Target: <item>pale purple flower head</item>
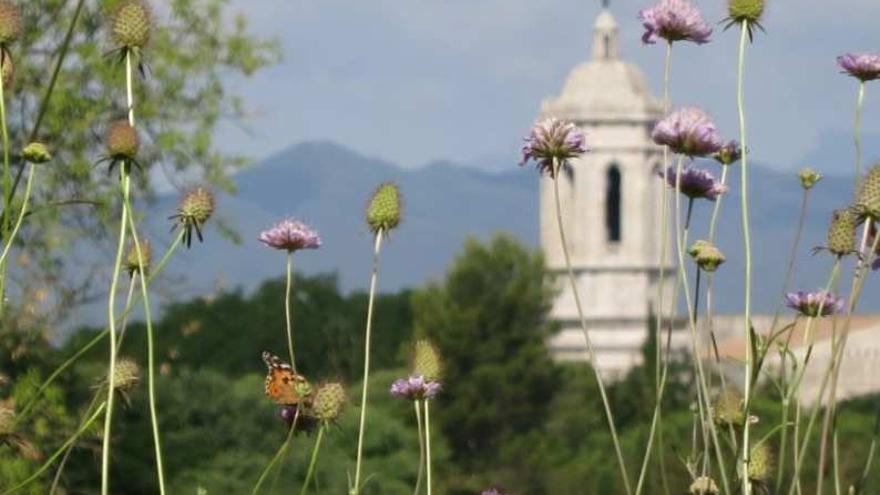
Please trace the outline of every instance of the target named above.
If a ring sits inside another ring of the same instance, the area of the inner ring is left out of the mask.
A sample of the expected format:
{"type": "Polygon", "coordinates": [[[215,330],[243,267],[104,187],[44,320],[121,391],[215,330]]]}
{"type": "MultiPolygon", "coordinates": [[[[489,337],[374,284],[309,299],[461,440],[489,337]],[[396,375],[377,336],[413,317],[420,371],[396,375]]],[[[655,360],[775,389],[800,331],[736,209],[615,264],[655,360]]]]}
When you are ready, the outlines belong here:
{"type": "Polygon", "coordinates": [[[713,121],[707,114],[697,107],[687,107],[675,111],[657,123],[652,132],[652,137],[655,143],[668,146],[674,152],[692,157],[701,156],[708,156],[721,150],[723,145],[721,138],[713,121]]]}
{"type": "Polygon", "coordinates": [[[739,161],[742,156],[742,150],[739,142],[735,140],[731,140],[723,145],[719,150],[712,155],[715,160],[723,165],[731,165],[739,161]]]}
{"type": "Polygon", "coordinates": [[[497,489],[495,488],[491,488],[486,490],[485,490],[480,494],[483,495],[505,495],[497,489]]]}
{"type": "Polygon", "coordinates": [[[278,223],[272,227],[260,233],[259,240],[269,247],[290,252],[302,249],[316,249],[321,246],[322,242],[320,237],[312,228],[305,224],[296,220],[288,218],[278,223]]]}
{"type": "Polygon", "coordinates": [[[818,290],[814,292],[799,291],[786,294],[785,298],[787,306],[797,311],[804,316],[812,317],[833,315],[843,310],[844,304],[843,299],[838,297],[831,293],[823,290],[818,290]]]}
{"type": "MultiPolygon", "coordinates": [[[[701,169],[691,168],[686,166],[682,168],[680,187],[681,193],[692,199],[704,198],[713,201],[722,194],[728,191],[728,187],[718,182],[710,172],[701,169]]],[[[675,189],[677,182],[677,171],[675,167],[668,167],[666,174],[666,180],[669,187],[675,189]]],[[[663,177],[662,170],[657,174],[663,177]]]]}
{"type": "Polygon", "coordinates": [[[844,71],[850,75],[862,81],[868,81],[880,79],[880,54],[860,53],[847,53],[837,58],[837,62],[844,71]]]}
{"type": "Polygon", "coordinates": [[[526,139],[522,149],[523,157],[519,164],[521,166],[525,165],[530,159],[535,161],[540,172],[548,172],[551,177],[555,177],[554,162],[560,167],[569,159],[577,157],[588,151],[584,133],[573,123],[550,117],[535,123],[526,139]]]}
{"type": "Polygon", "coordinates": [[[441,391],[442,387],[438,381],[429,380],[420,375],[416,375],[394,381],[390,390],[392,395],[402,398],[412,400],[421,400],[432,399],[441,391]]]}
{"type": "Polygon", "coordinates": [[[644,43],[651,44],[655,43],[660,37],[670,42],[681,41],[690,41],[700,44],[707,43],[712,33],[712,28],[704,21],[700,12],[689,0],[661,0],[657,4],[649,8],[644,9],[639,12],[639,19],[646,30],[642,38],[644,43]]]}

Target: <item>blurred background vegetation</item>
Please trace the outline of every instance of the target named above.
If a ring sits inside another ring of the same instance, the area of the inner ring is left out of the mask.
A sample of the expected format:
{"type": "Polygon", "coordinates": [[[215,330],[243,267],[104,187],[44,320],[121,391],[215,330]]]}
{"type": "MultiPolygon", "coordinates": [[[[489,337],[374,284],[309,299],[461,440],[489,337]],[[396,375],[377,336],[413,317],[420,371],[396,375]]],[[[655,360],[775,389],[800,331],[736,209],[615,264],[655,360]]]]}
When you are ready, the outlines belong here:
{"type": "MultiPolygon", "coordinates": [[[[392,380],[408,374],[410,346],[414,338],[428,336],[437,343],[445,362],[444,389],[433,408],[437,494],[473,494],[492,484],[520,494],[593,494],[622,493],[592,372],[584,365],[559,365],[550,360],[543,341],[552,329],[545,322],[550,299],[540,256],[501,234],[488,242],[469,241],[442,280],[421,289],[381,295],[377,306],[370,410],[365,451],[369,494],[411,494],[419,455],[412,404],[392,398],[388,392],[392,380]]],[[[285,438],[285,428],[274,405],[263,395],[262,349],[284,353],[283,280],[269,280],[253,293],[229,292],[170,306],[158,326],[162,372],[158,387],[167,471],[172,493],[249,493],[258,475],[285,438]]],[[[341,379],[348,383],[353,405],[358,401],[360,359],[366,299],[365,293],[340,294],[331,275],[297,278],[295,288],[295,327],[299,368],[313,381],[341,379]]],[[[103,380],[106,350],[99,347],[82,359],[39,401],[35,413],[0,450],[0,478],[6,486],[30,475],[76,428],[96,385],[103,380]]],[[[23,404],[45,376],[99,330],[84,328],[58,349],[36,335],[3,331],[2,396],[23,404]]],[[[130,393],[115,426],[115,494],[156,494],[149,421],[142,385],[130,393]]],[[[689,367],[682,365],[674,370],[663,422],[665,481],[656,462],[650,472],[646,493],[686,493],[690,478],[682,462],[690,452],[693,420],[689,367]]],[[[654,385],[653,342],[645,345],[646,362],[610,389],[631,470],[640,463],[651,417],[654,385]]],[[[318,467],[318,493],[345,493],[356,445],[357,407],[351,407],[330,433],[318,467]]],[[[866,456],[865,432],[874,430],[875,400],[866,399],[843,409],[840,443],[847,454],[842,461],[848,479],[856,478],[866,456]]],[[[97,431],[80,440],[67,461],[58,493],[94,493],[99,474],[97,431]]],[[[314,435],[299,434],[275,488],[280,493],[298,489],[304,477],[314,435]]],[[[141,362],[144,358],[143,327],[132,323],[121,355],[141,362]]],[[[758,401],[761,435],[779,418],[778,404],[769,390],[758,401]]],[[[53,470],[24,493],[48,494],[53,470]]]]}

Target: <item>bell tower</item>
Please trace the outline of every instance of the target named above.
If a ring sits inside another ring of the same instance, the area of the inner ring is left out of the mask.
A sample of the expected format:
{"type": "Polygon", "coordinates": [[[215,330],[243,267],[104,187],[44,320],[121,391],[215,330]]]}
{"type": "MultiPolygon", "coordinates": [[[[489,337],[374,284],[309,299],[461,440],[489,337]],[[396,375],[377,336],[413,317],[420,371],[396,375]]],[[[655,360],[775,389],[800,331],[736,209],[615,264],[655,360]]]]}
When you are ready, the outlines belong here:
{"type": "MultiPolygon", "coordinates": [[[[541,117],[553,116],[573,122],[585,132],[590,151],[574,161],[559,178],[563,219],[581,298],[600,369],[610,375],[620,375],[641,362],[641,348],[647,335],[650,316],[655,311],[657,286],[660,280],[660,226],[657,219],[662,203],[662,182],[654,172],[662,162],[662,150],[651,141],[650,134],[654,124],[662,115],[662,104],[650,93],[644,76],[638,67],[621,59],[618,26],[606,2],[594,23],[591,58],[572,69],[559,95],[543,101],[541,117]]],[[[554,277],[559,291],[550,316],[561,325],[561,331],[549,341],[551,352],[558,361],[581,361],[587,359],[586,347],[566,273],[556,222],[552,181],[545,175],[541,180],[541,244],[550,274],[554,277]]],[[[665,305],[669,305],[675,274],[670,250],[665,261],[665,305]]]]}

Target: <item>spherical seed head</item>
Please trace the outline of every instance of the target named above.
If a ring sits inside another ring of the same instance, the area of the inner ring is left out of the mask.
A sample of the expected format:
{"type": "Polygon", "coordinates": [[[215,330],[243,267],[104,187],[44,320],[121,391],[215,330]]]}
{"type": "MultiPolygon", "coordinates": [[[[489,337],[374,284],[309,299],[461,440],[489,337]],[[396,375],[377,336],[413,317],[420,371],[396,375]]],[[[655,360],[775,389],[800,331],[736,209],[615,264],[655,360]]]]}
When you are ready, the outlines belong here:
{"type": "Polygon", "coordinates": [[[831,252],[839,256],[844,256],[855,251],[856,247],[856,232],[858,225],[858,216],[849,208],[835,211],[827,235],[827,244],[826,248],[831,252]]]}
{"type": "Polygon", "coordinates": [[[745,422],[744,401],[742,396],[737,390],[730,388],[723,390],[716,400],[713,410],[713,418],[716,424],[723,426],[742,426],[745,422]]]}
{"type": "Polygon", "coordinates": [[[0,3],[0,45],[7,45],[18,38],[22,30],[22,18],[21,9],[11,1],[3,0],[0,3]]]}
{"type": "Polygon", "coordinates": [[[133,49],[143,49],[149,41],[152,27],[152,15],[149,6],[142,0],[126,0],[116,8],[111,20],[111,39],[118,48],[133,49]]]}
{"type": "Polygon", "coordinates": [[[337,419],[342,413],[347,403],[347,395],[344,386],[338,382],[328,382],[318,386],[314,393],[312,405],[313,416],[323,421],[332,421],[337,419]]]}
{"type": "Polygon", "coordinates": [[[202,187],[196,187],[185,194],[180,203],[179,208],[179,214],[182,218],[187,219],[199,225],[204,224],[210,218],[214,211],[215,207],[215,203],[213,193],[202,187]]]}
{"type": "Polygon", "coordinates": [[[114,385],[116,389],[127,391],[132,389],[140,381],[140,369],[136,362],[129,359],[121,359],[116,363],[116,367],[114,375],[114,385]]]}
{"type": "Polygon", "coordinates": [[[823,177],[820,173],[810,168],[804,168],[798,173],[798,177],[801,183],[802,187],[806,190],[808,190],[815,186],[823,177]]]}
{"type": "Polygon", "coordinates": [[[46,144],[39,142],[32,142],[25,147],[22,151],[22,157],[29,162],[39,164],[48,162],[53,158],[50,149],[46,144]]]}
{"type": "Polygon", "coordinates": [[[373,194],[367,207],[366,214],[366,219],[370,228],[374,233],[383,232],[387,232],[399,225],[401,218],[402,202],[399,188],[396,183],[388,182],[380,185],[373,194]]]}
{"type": "Polygon", "coordinates": [[[139,151],[140,141],[137,130],[126,120],[120,120],[111,125],[106,135],[105,143],[109,156],[115,159],[126,160],[134,159],[139,151]]]}
{"type": "Polygon", "coordinates": [[[729,19],[739,22],[746,21],[750,23],[754,23],[758,22],[763,14],[765,7],[765,0],[729,0],[728,7],[729,19]]]}
{"type": "Polygon", "coordinates": [[[775,459],[772,451],[770,447],[767,443],[762,443],[751,449],[748,470],[748,476],[751,481],[758,483],[765,484],[772,480],[773,472],[775,468],[775,459]]]}
{"type": "Polygon", "coordinates": [[[440,379],[442,371],[442,362],[439,352],[434,344],[427,340],[418,340],[415,344],[414,360],[413,365],[413,374],[424,376],[426,379],[435,381],[440,379]]]}
{"type": "Polygon", "coordinates": [[[856,206],[857,212],[861,217],[870,219],[874,221],[880,220],[880,164],[876,164],[871,168],[863,179],[856,201],[856,206]]]}
{"type": "Polygon", "coordinates": [[[707,476],[701,476],[693,481],[689,488],[689,493],[692,495],[716,495],[719,491],[717,485],[713,479],[707,476]]]}
{"type": "MultiPolygon", "coordinates": [[[[132,275],[140,272],[140,264],[136,245],[133,241],[130,245],[129,250],[124,261],[126,270],[132,275]]],[[[148,274],[152,260],[152,248],[150,242],[144,239],[139,240],[141,255],[143,262],[144,272],[148,274]]]]}

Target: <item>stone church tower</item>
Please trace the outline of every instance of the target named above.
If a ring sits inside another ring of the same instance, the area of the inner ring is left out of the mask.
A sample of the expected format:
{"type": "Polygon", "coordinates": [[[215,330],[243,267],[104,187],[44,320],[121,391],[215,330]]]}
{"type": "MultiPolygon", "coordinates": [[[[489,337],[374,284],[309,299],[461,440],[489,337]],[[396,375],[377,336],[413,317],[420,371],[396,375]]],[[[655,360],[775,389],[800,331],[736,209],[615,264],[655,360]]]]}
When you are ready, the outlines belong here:
{"type": "MultiPolygon", "coordinates": [[[[541,109],[541,117],[553,116],[574,122],[586,132],[590,152],[571,162],[571,167],[560,175],[560,192],[565,228],[589,331],[597,352],[598,367],[609,376],[619,375],[641,362],[641,347],[646,337],[650,316],[654,310],[659,273],[660,229],[658,219],[663,184],[655,172],[662,163],[662,150],[651,142],[650,133],[654,124],[662,115],[662,103],[650,93],[644,76],[638,67],[621,59],[617,23],[607,7],[599,13],[594,26],[591,58],[573,69],[558,96],[545,100],[541,109]]],[[[556,222],[552,182],[546,175],[541,181],[541,244],[549,268],[560,290],[550,316],[561,325],[561,332],[551,339],[550,347],[555,359],[563,361],[582,361],[587,359],[586,347],[566,273],[556,222]]],[[[670,249],[666,261],[664,306],[669,306],[675,273],[670,249]]]]}

